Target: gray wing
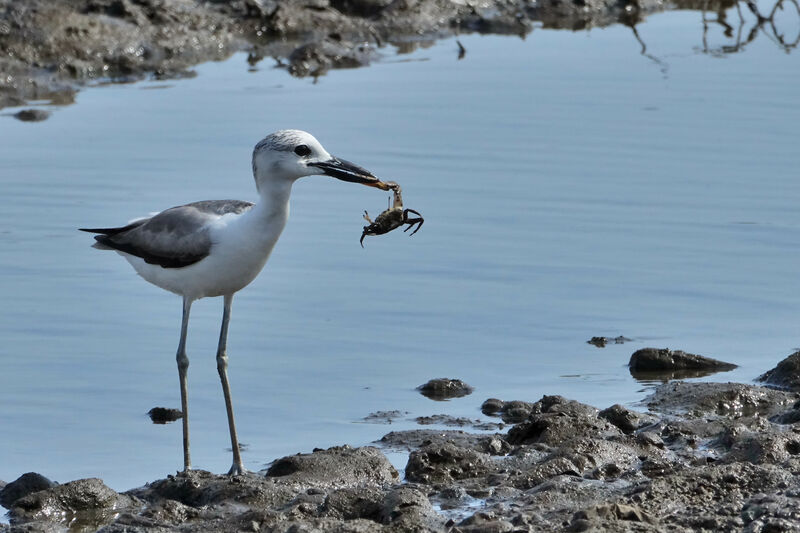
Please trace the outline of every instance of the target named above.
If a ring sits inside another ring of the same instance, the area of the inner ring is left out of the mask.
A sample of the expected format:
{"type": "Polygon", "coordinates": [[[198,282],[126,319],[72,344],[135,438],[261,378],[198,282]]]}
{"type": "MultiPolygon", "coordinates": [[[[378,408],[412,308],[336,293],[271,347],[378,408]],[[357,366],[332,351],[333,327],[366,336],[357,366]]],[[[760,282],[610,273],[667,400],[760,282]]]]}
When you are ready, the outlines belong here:
{"type": "Polygon", "coordinates": [[[121,228],[85,229],[81,230],[102,234],[94,237],[102,247],[118,250],[144,259],[147,263],[160,265],[165,268],[180,268],[196,263],[209,255],[212,245],[209,234],[210,224],[219,217],[229,213],[239,214],[253,207],[253,203],[235,200],[218,200],[197,202],[168,209],[148,219],[140,220],[121,228]]]}

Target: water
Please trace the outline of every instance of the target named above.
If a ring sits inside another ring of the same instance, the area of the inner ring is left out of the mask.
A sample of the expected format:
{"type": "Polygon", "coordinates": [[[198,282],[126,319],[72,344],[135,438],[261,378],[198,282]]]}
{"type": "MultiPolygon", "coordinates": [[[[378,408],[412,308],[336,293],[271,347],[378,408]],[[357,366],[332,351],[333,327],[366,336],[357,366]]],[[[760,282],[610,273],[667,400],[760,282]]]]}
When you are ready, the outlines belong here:
{"type": "MultiPolygon", "coordinates": [[[[652,16],[637,28],[647,55],[629,27],[576,32],[535,30],[528,38],[461,36],[468,55],[459,62],[453,39],[401,56],[387,55],[371,68],[333,72],[318,81],[293,79],[265,62],[249,73],[244,55],[198,67],[197,79],[99,87],[79,92],[77,104],[57,109],[49,120],[34,125],[5,118],[0,127],[0,180],[5,205],[0,214],[0,274],[2,278],[0,405],[0,479],[10,480],[31,469],[60,481],[97,475],[120,491],[172,473],[181,466],[180,424],[153,426],[145,414],[151,407],[180,405],[174,352],[178,339],[180,300],[142,281],[117,254],[91,250],[91,238],[76,227],[110,225],[188,201],[218,198],[255,199],[249,151],[264,134],[285,127],[308,129],[332,152],[402,184],[406,205],[424,213],[426,224],[412,239],[399,232],[359,242],[364,208],[375,214],[387,204],[385,193],[320,177],[300,181],[294,189],[291,220],[263,274],[234,300],[229,346],[233,393],[246,467],[256,469],[282,455],[342,443],[365,444],[392,430],[416,427],[409,419],[386,426],[359,422],[372,411],[400,409],[412,417],[439,413],[480,418],[479,406],[485,398],[536,400],[544,394],[560,394],[601,407],[639,402],[648,386],[634,381],[625,366],[632,351],[645,346],[672,347],[739,363],[739,370],[703,379],[750,380],[798,346],[800,237],[797,129],[800,118],[798,53],[786,53],[765,30],[737,53],[720,53],[736,40],[711,23],[704,39],[701,12],[681,11],[652,16]],[[477,388],[473,396],[436,404],[413,389],[432,377],[458,377],[477,388]],[[623,335],[634,341],[599,349],[585,342],[594,335],[623,335]]],[[[214,360],[222,302],[211,298],[194,304],[189,336],[193,463],[199,468],[225,472],[230,463],[224,407],[214,360]]],[[[796,19],[781,19],[786,41],[798,31],[796,19]]]]}

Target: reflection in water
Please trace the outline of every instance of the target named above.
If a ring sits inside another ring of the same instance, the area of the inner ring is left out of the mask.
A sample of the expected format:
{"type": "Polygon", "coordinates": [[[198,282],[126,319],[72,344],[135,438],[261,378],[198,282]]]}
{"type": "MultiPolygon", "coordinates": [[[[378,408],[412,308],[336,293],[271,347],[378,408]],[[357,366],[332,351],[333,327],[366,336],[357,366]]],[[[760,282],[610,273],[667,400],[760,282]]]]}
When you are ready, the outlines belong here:
{"type": "Polygon", "coordinates": [[[655,385],[668,382],[674,380],[680,380],[705,377],[721,372],[727,372],[731,370],[709,369],[690,369],[668,370],[654,370],[642,371],[631,368],[630,373],[633,378],[640,383],[648,385],[655,385]]]}
{"type": "Polygon", "coordinates": [[[735,30],[736,37],[734,44],[727,44],[716,47],[709,47],[707,39],[709,23],[716,23],[723,27],[725,36],[732,40],[734,33],[734,27],[727,22],[727,11],[719,10],[715,19],[707,19],[707,9],[703,9],[703,52],[708,54],[721,56],[726,54],[740,52],[761,33],[778,46],[788,53],[797,46],[800,41],[800,24],[793,38],[789,39],[777,27],[778,15],[783,15],[794,18],[796,22],[800,20],[800,6],[796,0],[779,0],[773,4],[767,15],[762,14],[755,2],[751,0],[746,0],[745,4],[750,12],[755,16],[755,20],[748,23],[743,13],[740,3],[736,2],[736,9],[738,16],[738,26],[735,30]],[[791,4],[787,9],[784,4],[791,4]],[[749,29],[745,31],[749,23],[749,29]]]}
{"type": "MultiPolygon", "coordinates": [[[[677,3],[679,9],[701,10],[702,15],[702,53],[721,57],[727,54],[743,52],[748,44],[754,41],[760,33],[787,53],[798,46],[800,42],[800,3],[796,0],[780,0],[774,2],[765,16],[754,0],[744,0],[733,3],[727,1],[717,2],[705,0],[701,6],[691,0],[677,3]],[[732,42],[716,46],[710,46],[708,40],[709,27],[713,24],[717,24],[723,28],[723,35],[732,42]],[[779,29],[780,15],[791,20],[796,28],[788,36],[779,29]],[[734,7],[739,20],[735,28],[728,20],[729,11],[734,7]],[[742,4],[746,5],[747,9],[756,18],[748,20],[743,11],[742,4]],[[716,13],[716,18],[708,18],[711,11],[716,13]]],[[[667,77],[669,66],[666,61],[647,51],[647,46],[636,27],[644,21],[644,13],[634,0],[626,9],[624,15],[620,17],[620,22],[631,29],[636,40],[641,46],[641,54],[657,64],[663,76],[667,77]]]]}

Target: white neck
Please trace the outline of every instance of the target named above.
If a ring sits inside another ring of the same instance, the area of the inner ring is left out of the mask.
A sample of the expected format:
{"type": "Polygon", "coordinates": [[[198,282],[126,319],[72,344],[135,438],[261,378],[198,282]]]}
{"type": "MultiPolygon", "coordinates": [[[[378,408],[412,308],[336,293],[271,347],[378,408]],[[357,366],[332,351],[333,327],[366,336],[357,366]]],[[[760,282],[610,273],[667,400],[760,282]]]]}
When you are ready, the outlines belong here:
{"type": "Polygon", "coordinates": [[[266,180],[260,184],[258,190],[260,198],[254,209],[258,209],[263,216],[276,216],[280,217],[288,214],[289,206],[289,200],[292,190],[293,180],[266,180]]]}

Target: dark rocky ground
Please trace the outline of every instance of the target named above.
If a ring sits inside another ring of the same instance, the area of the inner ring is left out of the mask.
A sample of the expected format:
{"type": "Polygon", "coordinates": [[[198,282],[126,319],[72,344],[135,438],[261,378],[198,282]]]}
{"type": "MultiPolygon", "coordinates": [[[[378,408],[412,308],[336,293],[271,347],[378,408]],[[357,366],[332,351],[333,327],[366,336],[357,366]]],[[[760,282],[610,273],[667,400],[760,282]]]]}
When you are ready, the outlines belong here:
{"type": "MultiPolygon", "coordinates": [[[[800,395],[795,373],[800,351],[763,376],[766,381],[790,384],[784,390],[737,383],[668,382],[656,388],[643,402],[644,413],[616,405],[603,410],[558,396],[545,396],[536,402],[487,400],[482,411],[502,418],[511,426],[495,425],[488,432],[424,429],[388,433],[375,447],[338,447],[280,458],[265,471],[234,477],[201,471],[177,474],[119,495],[96,478],[57,484],[30,473],[0,489],[0,502],[9,509],[10,525],[0,529],[11,532],[59,531],[68,526],[74,531],[130,532],[318,532],[423,531],[469,532],[554,531],[640,532],[725,531],[762,532],[800,531],[800,395]],[[409,450],[404,477],[390,464],[381,450],[409,450]]],[[[452,425],[475,428],[474,419],[451,419],[452,425]]]]}
{"type": "MultiPolygon", "coordinates": [[[[80,86],[96,80],[129,81],[148,77],[165,78],[192,75],[190,67],[203,61],[224,59],[240,49],[248,52],[251,65],[270,57],[297,76],[317,76],[332,68],[347,68],[370,64],[387,45],[394,45],[400,54],[437,38],[470,32],[525,36],[537,25],[552,28],[576,29],[620,23],[634,25],[648,13],[682,5],[654,0],[481,0],[141,0],[0,0],[0,107],[17,106],[34,99],[69,104],[80,86]]],[[[705,5],[709,11],[732,5],[731,0],[713,0],[705,5]]]]}

